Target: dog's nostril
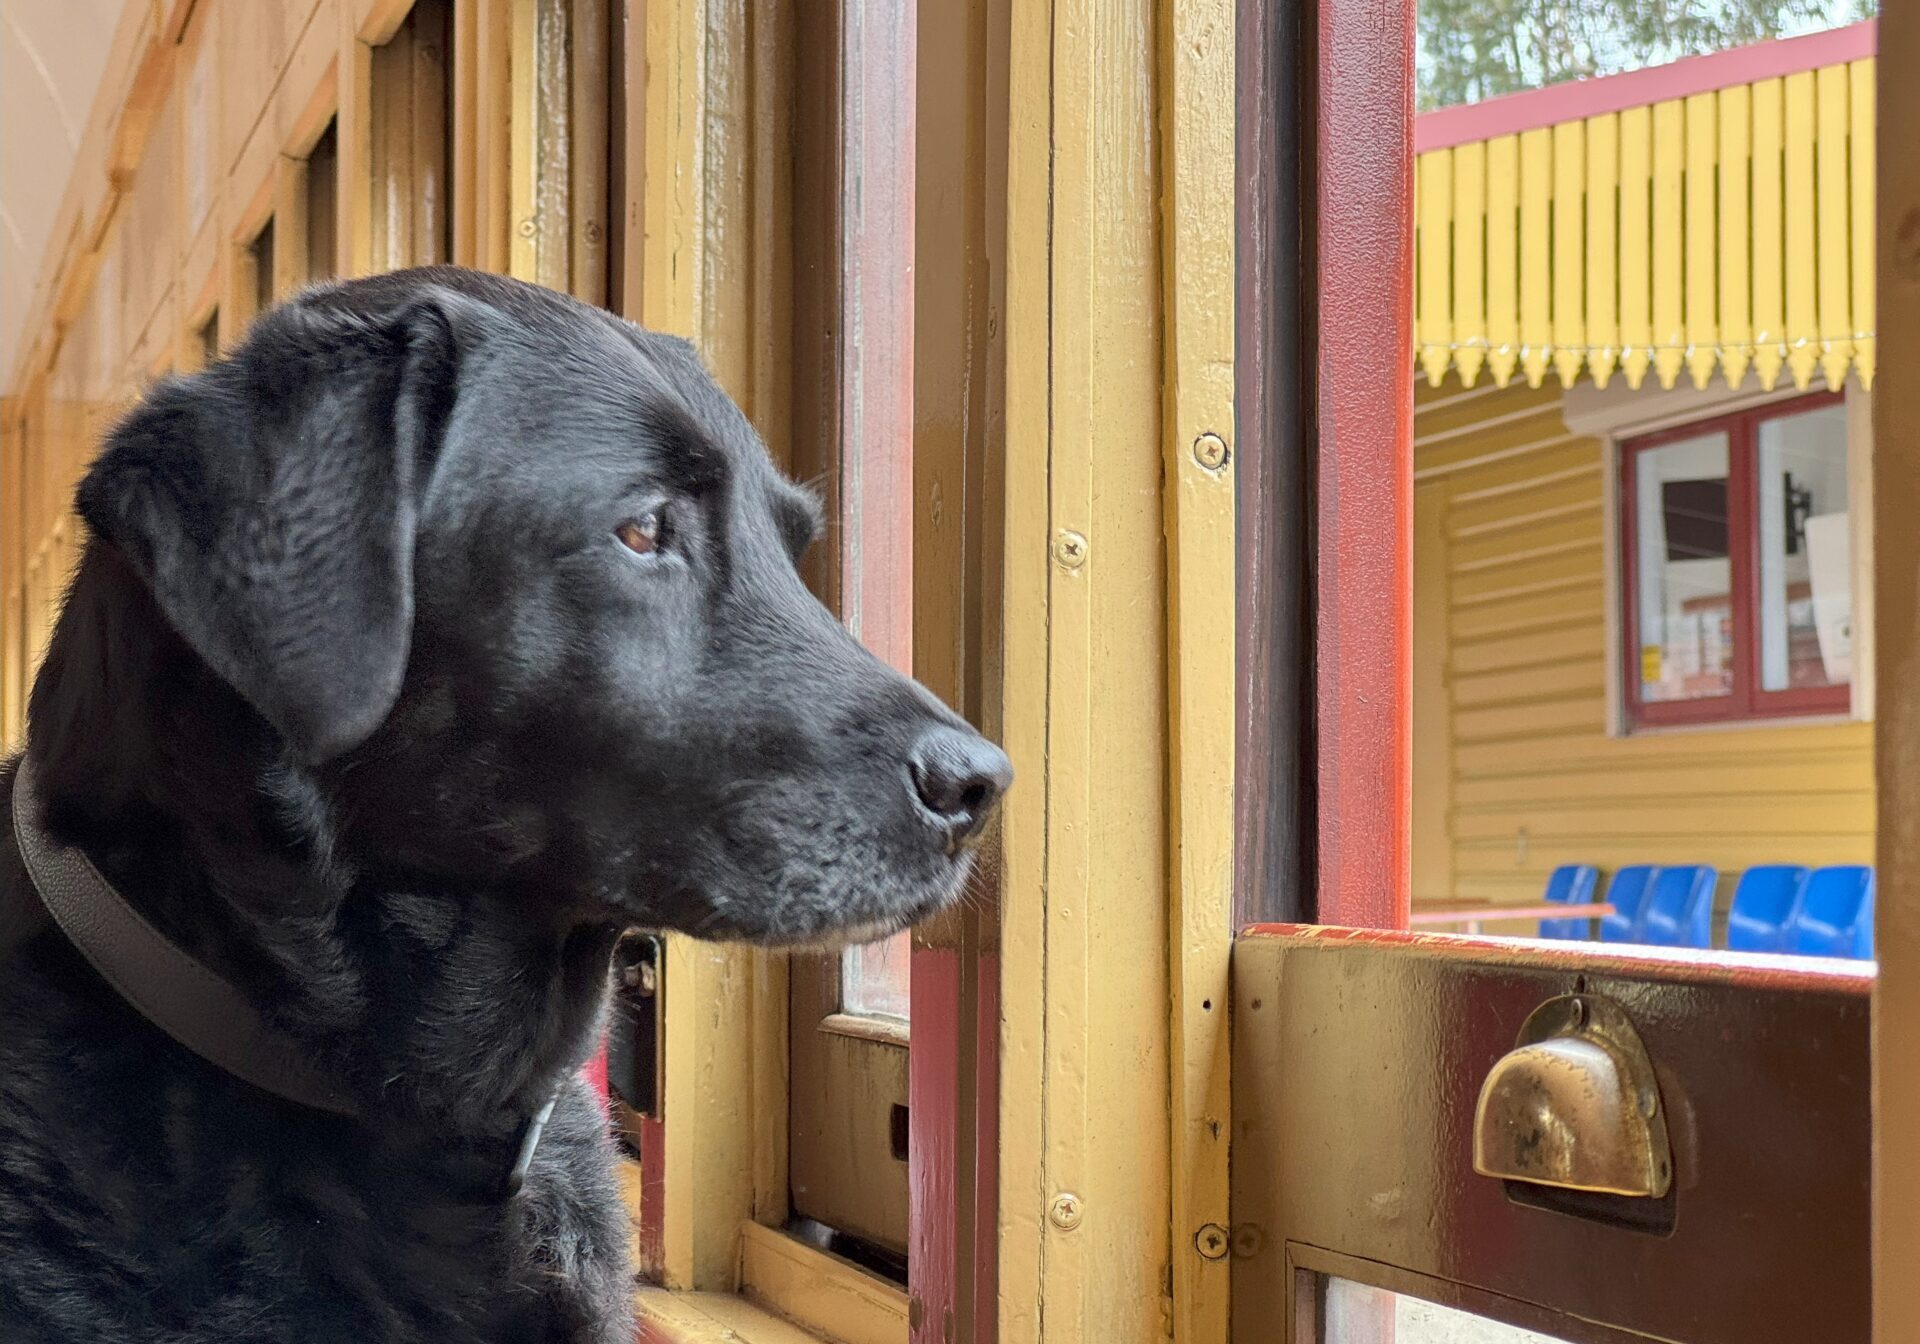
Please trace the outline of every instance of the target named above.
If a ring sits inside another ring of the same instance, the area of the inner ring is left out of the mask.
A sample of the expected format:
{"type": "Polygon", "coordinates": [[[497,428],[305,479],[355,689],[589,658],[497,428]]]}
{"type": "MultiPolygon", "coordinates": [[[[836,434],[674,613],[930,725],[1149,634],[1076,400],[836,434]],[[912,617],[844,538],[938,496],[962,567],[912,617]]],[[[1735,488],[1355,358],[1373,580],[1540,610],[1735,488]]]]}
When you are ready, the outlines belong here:
{"type": "Polygon", "coordinates": [[[917,742],[909,759],[909,770],[915,791],[922,805],[960,838],[967,837],[982,827],[1012,779],[1011,765],[1002,750],[973,733],[943,726],[931,730],[917,742]]]}

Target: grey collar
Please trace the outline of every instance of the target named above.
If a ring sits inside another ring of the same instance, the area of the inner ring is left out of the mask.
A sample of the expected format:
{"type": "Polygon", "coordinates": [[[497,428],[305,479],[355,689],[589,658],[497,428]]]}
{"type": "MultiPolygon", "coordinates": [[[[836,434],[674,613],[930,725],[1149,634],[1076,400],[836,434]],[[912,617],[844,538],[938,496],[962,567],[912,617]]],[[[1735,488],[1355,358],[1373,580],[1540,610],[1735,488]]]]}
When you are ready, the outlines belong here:
{"type": "Polygon", "coordinates": [[[347,1116],[357,1115],[358,1107],[308,1062],[303,1047],[268,1025],[238,990],[156,929],[118,893],[80,848],[59,843],[45,830],[31,752],[22,756],[15,779],[12,809],[15,835],[32,884],[61,930],[106,982],[148,1020],[203,1059],[258,1088],[310,1108],[347,1116]]]}
{"type": "MultiPolygon", "coordinates": [[[[138,1012],[189,1050],[228,1073],[264,1091],[309,1108],[346,1117],[359,1117],[360,1107],[309,1062],[306,1047],[270,1026],[238,989],[165,936],[125,900],[79,847],[60,843],[45,830],[30,751],[20,758],[12,802],[14,830],[31,883],[58,926],[104,980],[138,1012]]],[[[505,1188],[510,1196],[520,1190],[559,1090],[527,1121],[505,1188]]]]}

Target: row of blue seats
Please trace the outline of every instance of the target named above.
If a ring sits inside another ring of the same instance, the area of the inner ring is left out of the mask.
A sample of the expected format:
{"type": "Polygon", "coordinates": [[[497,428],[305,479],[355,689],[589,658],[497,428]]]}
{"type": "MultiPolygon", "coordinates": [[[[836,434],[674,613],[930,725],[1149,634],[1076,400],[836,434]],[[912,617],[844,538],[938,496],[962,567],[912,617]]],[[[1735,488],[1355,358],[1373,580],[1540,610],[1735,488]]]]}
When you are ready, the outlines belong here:
{"type": "MultiPolygon", "coordinates": [[[[1763,865],[1747,868],[1738,881],[1727,924],[1727,949],[1866,959],[1874,957],[1874,870],[1867,866],[1836,866],[1813,869],[1796,865],[1763,865]]],[[[1632,865],[1614,872],[1603,899],[1615,909],[1600,921],[1600,941],[1701,948],[1711,948],[1713,900],[1718,876],[1715,867],[1632,865]]],[[[1566,865],[1553,871],[1544,896],[1548,903],[1587,904],[1595,901],[1599,872],[1591,865],[1566,865]]],[[[1584,940],[1592,938],[1590,919],[1542,919],[1539,932],[1542,938],[1584,940]]]]}

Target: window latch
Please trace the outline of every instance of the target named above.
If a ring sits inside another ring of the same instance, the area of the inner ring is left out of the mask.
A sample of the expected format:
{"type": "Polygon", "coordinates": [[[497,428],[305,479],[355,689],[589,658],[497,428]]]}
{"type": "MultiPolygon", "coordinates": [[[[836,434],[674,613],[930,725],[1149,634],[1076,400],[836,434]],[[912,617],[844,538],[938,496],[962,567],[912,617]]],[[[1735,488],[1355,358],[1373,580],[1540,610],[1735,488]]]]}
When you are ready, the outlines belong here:
{"type": "Polygon", "coordinates": [[[664,1014],[663,949],[661,937],[630,929],[618,940],[613,959],[614,987],[608,1046],[608,1081],[610,1089],[637,1117],[661,1119],[664,1014]]]}

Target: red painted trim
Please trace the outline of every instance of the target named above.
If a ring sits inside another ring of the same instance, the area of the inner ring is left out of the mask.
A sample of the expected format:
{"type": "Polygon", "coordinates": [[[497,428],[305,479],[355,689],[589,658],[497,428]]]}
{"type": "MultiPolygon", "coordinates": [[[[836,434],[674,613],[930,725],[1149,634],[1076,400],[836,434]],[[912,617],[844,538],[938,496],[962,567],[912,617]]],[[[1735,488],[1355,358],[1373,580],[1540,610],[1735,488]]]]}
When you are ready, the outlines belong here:
{"type": "Polygon", "coordinates": [[[1622,576],[1622,687],[1630,725],[1650,727],[1762,720],[1847,712],[1851,703],[1851,685],[1770,692],[1760,689],[1757,496],[1757,430],[1764,422],[1843,402],[1842,393],[1818,392],[1753,409],[1707,418],[1624,442],[1620,449],[1619,476],[1622,576]],[[1725,433],[1728,441],[1730,596],[1735,654],[1732,694],[1687,701],[1641,702],[1636,465],[1638,455],[1663,445],[1716,432],[1725,433]]]}
{"type": "Polygon", "coordinates": [[[1000,962],[998,953],[982,950],[975,961],[976,1007],[973,1025],[976,1049],[975,1153],[973,1202],[974,1222],[974,1317],[973,1344],[995,1344],[997,1337],[998,1293],[998,1213],[1000,962]]]}
{"type": "Polygon", "coordinates": [[[1633,945],[1551,941],[1483,935],[1454,935],[1390,930],[1276,923],[1250,926],[1239,935],[1244,939],[1278,939],[1330,948],[1364,945],[1405,948],[1426,956],[1498,966],[1569,969],[1591,974],[1671,982],[1735,984],[1755,989],[1815,990],[1870,996],[1878,975],[1874,962],[1633,945]]]}
{"type": "Polygon", "coordinates": [[[974,1002],[967,1004],[965,963],[959,948],[915,946],[911,965],[912,1046],[909,1055],[909,1293],[918,1306],[912,1344],[944,1344],[954,1338],[962,1298],[971,1300],[973,1344],[993,1344],[997,1318],[997,1258],[999,958],[983,951],[974,962],[974,1002]],[[975,1079],[970,1144],[962,1144],[961,1079],[975,1079]],[[969,1251],[974,1266],[971,1283],[961,1271],[962,1249],[969,1251]]]}
{"type": "Polygon", "coordinates": [[[959,1299],[958,1253],[960,1244],[958,1178],[960,1023],[961,972],[958,952],[951,947],[914,947],[911,963],[911,1048],[909,1052],[909,1293],[919,1307],[910,1336],[913,1344],[939,1344],[951,1336],[951,1321],[959,1299]]]}
{"type": "Polygon", "coordinates": [[[664,1173],[666,1154],[666,1127],[661,1119],[648,1117],[638,1120],[638,1145],[641,1168],[641,1197],[637,1233],[637,1262],[635,1268],[640,1277],[655,1284],[663,1284],[665,1272],[664,1234],[664,1173]]]}
{"type": "Polygon", "coordinates": [[[1409,912],[1412,412],[1411,254],[1413,9],[1412,0],[1379,0],[1366,6],[1322,0],[1318,15],[1315,238],[1318,397],[1317,576],[1318,918],[1348,924],[1403,928],[1409,912]]]}
{"type": "Polygon", "coordinates": [[[1871,19],[1848,26],[1794,38],[1772,40],[1601,78],[1574,81],[1423,113],[1414,126],[1416,154],[1843,63],[1874,55],[1877,43],[1877,21],[1871,19]]]}

